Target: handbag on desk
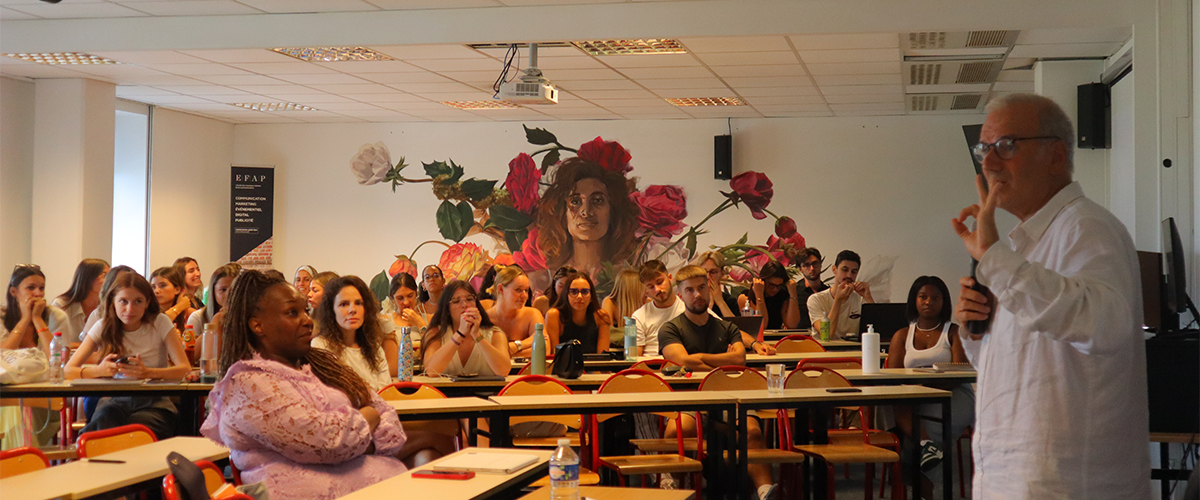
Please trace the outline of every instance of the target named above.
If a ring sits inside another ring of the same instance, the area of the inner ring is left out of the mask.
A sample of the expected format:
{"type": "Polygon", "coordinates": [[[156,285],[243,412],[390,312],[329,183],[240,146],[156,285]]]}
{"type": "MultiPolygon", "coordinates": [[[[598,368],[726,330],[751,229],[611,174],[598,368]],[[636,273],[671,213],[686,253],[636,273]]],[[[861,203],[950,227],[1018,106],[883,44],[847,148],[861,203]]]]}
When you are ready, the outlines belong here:
{"type": "Polygon", "coordinates": [[[558,378],[567,379],[577,379],[582,375],[584,366],[583,357],[583,345],[577,338],[557,345],[556,352],[552,369],[552,374],[558,378]]]}

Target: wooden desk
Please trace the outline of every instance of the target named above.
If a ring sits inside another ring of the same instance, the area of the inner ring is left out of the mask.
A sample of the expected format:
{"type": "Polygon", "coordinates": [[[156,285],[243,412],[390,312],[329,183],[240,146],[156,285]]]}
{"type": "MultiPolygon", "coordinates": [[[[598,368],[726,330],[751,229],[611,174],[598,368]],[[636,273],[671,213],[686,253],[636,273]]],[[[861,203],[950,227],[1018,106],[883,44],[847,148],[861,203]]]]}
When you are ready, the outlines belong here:
{"type": "MultiPolygon", "coordinates": [[[[758,368],[771,364],[783,364],[789,369],[794,368],[801,360],[810,359],[851,358],[856,358],[861,359],[861,352],[837,351],[829,351],[825,352],[797,353],[779,353],[767,356],[755,354],[746,354],[746,365],[758,368]]],[[[882,353],[880,355],[881,360],[886,358],[886,354],[882,353]]]]}
{"type": "Polygon", "coordinates": [[[73,385],[68,382],[60,383],[39,383],[8,385],[0,388],[0,398],[66,398],[96,396],[137,396],[156,397],[160,396],[180,398],[179,411],[181,428],[197,436],[200,424],[199,419],[200,399],[207,396],[214,385],[210,383],[186,383],[182,382],[168,383],[143,381],[139,383],[94,383],[73,385]]]}
{"type": "Polygon", "coordinates": [[[526,449],[519,450],[492,448],[467,448],[457,452],[355,492],[340,498],[348,500],[392,500],[396,498],[408,498],[454,500],[468,500],[489,498],[493,496],[512,497],[519,490],[547,473],[549,460],[553,451],[526,449]],[[412,477],[412,471],[432,469],[439,461],[469,452],[476,453],[519,453],[539,456],[537,462],[512,474],[479,474],[468,480],[452,480],[412,477]]]}
{"type": "MultiPolygon", "coordinates": [[[[508,383],[521,377],[517,375],[508,375],[504,381],[483,381],[469,380],[454,382],[445,377],[414,376],[412,381],[426,384],[439,389],[448,396],[493,395],[497,393],[508,383]]],[[[609,378],[612,374],[594,373],[585,373],[577,379],[555,379],[566,385],[574,392],[581,393],[591,392],[599,388],[602,383],[609,378]]],[[[688,377],[661,377],[676,390],[695,390],[703,378],[703,374],[698,373],[688,377]]]]}
{"type": "Polygon", "coordinates": [[[423,420],[469,418],[478,418],[483,417],[485,413],[498,409],[498,405],[486,399],[475,397],[454,397],[445,399],[408,400],[387,401],[397,412],[398,416],[403,420],[423,420]]]}
{"type": "MultiPolygon", "coordinates": [[[[691,500],[695,493],[691,490],[671,490],[640,488],[630,488],[587,486],[579,487],[581,497],[594,500],[624,500],[635,497],[640,500],[691,500]]],[[[548,500],[550,496],[550,486],[545,486],[524,496],[519,500],[548,500]]]]}
{"type": "Polygon", "coordinates": [[[0,490],[5,498],[28,500],[36,500],[57,498],[76,499],[98,496],[120,496],[140,489],[131,487],[144,483],[143,487],[161,487],[161,478],[169,473],[166,458],[170,452],[175,451],[194,461],[201,460],[218,460],[228,457],[229,450],[206,438],[196,437],[176,437],[122,451],[104,455],[103,459],[124,460],[126,464],[91,463],[84,461],[78,461],[0,480],[0,490]]]}
{"type": "Polygon", "coordinates": [[[915,384],[942,388],[964,383],[972,383],[976,381],[977,371],[953,371],[938,373],[902,368],[882,368],[878,374],[864,374],[861,369],[839,369],[835,370],[857,386],[884,385],[915,384]]]}

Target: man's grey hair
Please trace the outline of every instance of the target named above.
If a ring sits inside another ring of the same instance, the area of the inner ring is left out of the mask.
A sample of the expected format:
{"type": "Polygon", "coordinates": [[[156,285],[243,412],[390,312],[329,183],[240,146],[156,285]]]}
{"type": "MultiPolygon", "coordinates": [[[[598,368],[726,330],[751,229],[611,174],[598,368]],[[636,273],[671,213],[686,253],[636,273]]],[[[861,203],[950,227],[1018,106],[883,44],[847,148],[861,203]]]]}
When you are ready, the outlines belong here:
{"type": "Polygon", "coordinates": [[[1061,140],[1066,147],[1068,173],[1073,173],[1074,165],[1073,159],[1075,146],[1075,134],[1071,120],[1064,110],[1053,100],[1040,95],[1020,93],[1013,93],[1004,95],[989,102],[984,110],[989,114],[997,110],[1016,105],[1029,105],[1038,110],[1038,135],[1052,136],[1061,140]]]}

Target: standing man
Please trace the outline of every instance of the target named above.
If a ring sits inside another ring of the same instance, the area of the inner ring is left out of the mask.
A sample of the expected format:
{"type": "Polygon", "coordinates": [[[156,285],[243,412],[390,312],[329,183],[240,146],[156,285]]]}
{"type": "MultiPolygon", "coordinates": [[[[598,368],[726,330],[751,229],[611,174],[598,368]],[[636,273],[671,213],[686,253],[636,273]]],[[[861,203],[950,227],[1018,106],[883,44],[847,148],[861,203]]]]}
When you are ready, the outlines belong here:
{"type": "Polygon", "coordinates": [[[810,322],[814,332],[820,331],[818,323],[828,317],[830,324],[830,337],[835,340],[841,339],[847,334],[855,334],[859,333],[862,303],[874,303],[869,284],[856,281],[862,261],[857,253],[849,250],[843,250],[836,255],[834,267],[834,283],[830,288],[810,296],[807,301],[810,322]]]}
{"type": "Polygon", "coordinates": [[[977,279],[992,292],[987,295],[971,290],[976,280],[963,277],[955,314],[960,323],[993,317],[989,331],[964,345],[978,372],[977,410],[973,454],[976,463],[973,490],[978,498],[1031,499],[1056,498],[1121,499],[1144,498],[1149,495],[1148,417],[1139,269],[1134,245],[1125,227],[1109,212],[1084,196],[1079,184],[1072,181],[1074,132],[1069,118],[1055,102],[1037,95],[1013,94],[991,101],[974,155],[981,160],[986,181],[976,178],[980,203],[964,208],[952,224],[971,256],[978,260],[977,279]],[[995,208],[1005,209],[1022,221],[1009,235],[1010,245],[998,244],[995,208]],[[973,232],[965,223],[972,216],[978,227],[973,232]]]}
{"type": "Polygon", "coordinates": [[[828,288],[821,279],[823,257],[817,248],[807,247],[798,254],[794,262],[799,262],[799,267],[804,280],[804,287],[798,290],[798,298],[797,303],[800,310],[800,318],[805,319],[810,318],[807,304],[809,297],[828,288]]]}

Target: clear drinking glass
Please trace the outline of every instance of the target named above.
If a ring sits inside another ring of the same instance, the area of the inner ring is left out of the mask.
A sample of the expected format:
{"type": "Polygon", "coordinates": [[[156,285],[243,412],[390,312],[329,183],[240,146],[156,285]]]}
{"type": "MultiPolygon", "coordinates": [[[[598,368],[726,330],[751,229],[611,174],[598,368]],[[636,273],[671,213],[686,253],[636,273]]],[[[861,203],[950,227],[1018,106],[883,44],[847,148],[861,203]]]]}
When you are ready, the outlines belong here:
{"type": "Polygon", "coordinates": [[[784,364],[766,364],[767,371],[768,389],[768,393],[782,393],[784,388],[784,364]]]}

